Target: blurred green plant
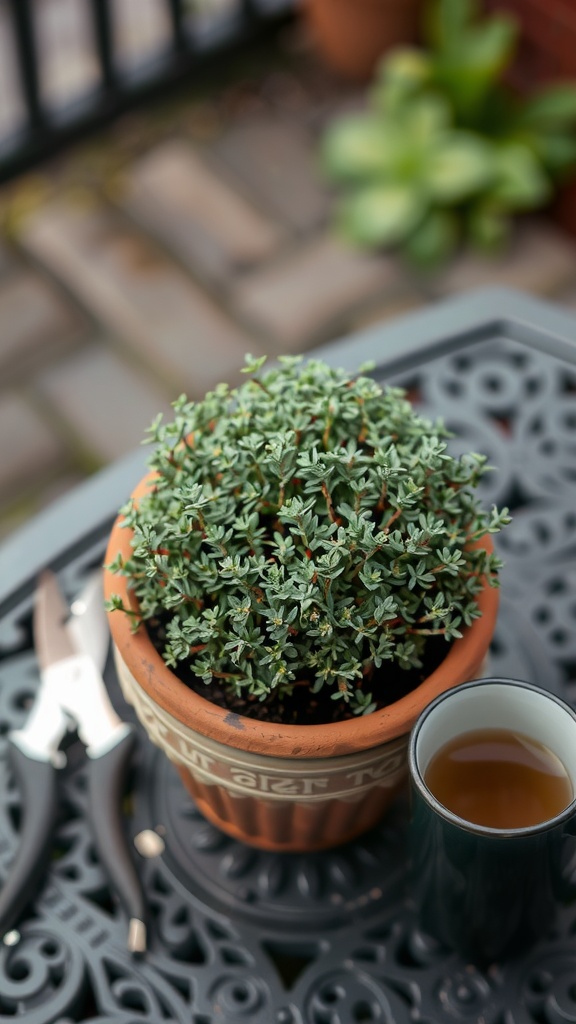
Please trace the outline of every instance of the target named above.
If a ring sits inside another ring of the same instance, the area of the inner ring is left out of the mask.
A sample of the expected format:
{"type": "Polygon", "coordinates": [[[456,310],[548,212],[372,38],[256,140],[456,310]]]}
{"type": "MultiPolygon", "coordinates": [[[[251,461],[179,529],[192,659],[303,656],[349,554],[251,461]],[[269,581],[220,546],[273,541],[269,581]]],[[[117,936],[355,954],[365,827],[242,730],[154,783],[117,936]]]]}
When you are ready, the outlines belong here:
{"type": "Polygon", "coordinates": [[[345,188],[336,216],[340,231],[348,240],[367,247],[399,247],[406,256],[420,264],[432,266],[448,256],[464,239],[491,250],[506,241],[513,215],[548,204],[560,179],[576,165],[576,83],[548,87],[527,100],[519,98],[502,80],[515,52],[519,26],[505,13],[479,18],[476,0],[438,0],[428,11],[425,21],[426,49],[397,48],[383,60],[369,95],[367,111],[338,119],[328,129],[322,143],[322,158],[328,177],[345,188]]]}

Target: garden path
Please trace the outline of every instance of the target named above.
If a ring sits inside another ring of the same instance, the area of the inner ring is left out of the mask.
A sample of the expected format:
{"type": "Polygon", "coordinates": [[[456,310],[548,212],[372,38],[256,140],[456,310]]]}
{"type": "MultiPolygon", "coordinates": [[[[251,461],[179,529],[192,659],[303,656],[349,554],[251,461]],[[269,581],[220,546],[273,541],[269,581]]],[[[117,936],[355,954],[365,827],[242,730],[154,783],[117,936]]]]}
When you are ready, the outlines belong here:
{"type": "Polygon", "coordinates": [[[152,417],[183,391],[196,398],[221,379],[236,382],[245,353],[306,352],[316,344],[475,286],[498,283],[545,295],[576,309],[576,244],[545,216],[523,222],[507,252],[494,261],[465,253],[433,275],[417,275],[389,254],[370,256],[346,247],[330,231],[331,197],[318,171],[317,142],[323,125],[336,111],[359,103],[358,92],[336,81],[290,38],[284,63],[266,61],[204,94],[182,95],[131,115],[51,163],[3,187],[0,198],[0,537],[98,468],[136,447],[152,417]]]}

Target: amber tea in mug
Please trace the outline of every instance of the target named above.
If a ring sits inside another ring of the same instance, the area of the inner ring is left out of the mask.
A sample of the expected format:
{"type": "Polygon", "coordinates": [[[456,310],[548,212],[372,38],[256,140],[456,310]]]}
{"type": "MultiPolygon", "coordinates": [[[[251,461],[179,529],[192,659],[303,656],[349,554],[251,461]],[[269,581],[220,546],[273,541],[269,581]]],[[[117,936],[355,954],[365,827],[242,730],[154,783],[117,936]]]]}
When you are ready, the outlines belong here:
{"type": "Polygon", "coordinates": [[[534,685],[500,677],[467,682],[441,695],[425,708],[412,730],[409,747],[409,764],[412,787],[412,814],[410,844],[412,892],[423,930],[476,962],[489,963],[517,953],[539,938],[548,936],[559,907],[576,896],[576,711],[558,697],[534,685]]]}
{"type": "Polygon", "coordinates": [[[485,728],[468,731],[454,737],[442,746],[433,756],[424,775],[427,786],[444,806],[464,820],[495,829],[514,829],[532,826],[553,818],[569,805],[574,795],[568,772],[558,756],[538,740],[512,729],[485,728]]]}

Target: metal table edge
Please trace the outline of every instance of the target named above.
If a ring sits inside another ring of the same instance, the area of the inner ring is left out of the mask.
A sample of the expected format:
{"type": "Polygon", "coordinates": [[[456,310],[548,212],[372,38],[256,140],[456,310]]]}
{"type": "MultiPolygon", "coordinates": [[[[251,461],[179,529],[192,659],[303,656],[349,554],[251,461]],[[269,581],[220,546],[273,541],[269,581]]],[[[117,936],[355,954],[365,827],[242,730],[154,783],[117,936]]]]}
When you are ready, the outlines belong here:
{"type": "Polygon", "coordinates": [[[553,302],[515,289],[499,287],[487,287],[464,292],[456,296],[434,302],[381,325],[374,325],[314,349],[314,356],[350,370],[356,369],[362,362],[376,359],[380,368],[384,365],[393,373],[414,365],[416,356],[423,354],[430,358],[452,348],[457,340],[461,342],[497,330],[514,335],[521,333],[523,342],[538,347],[545,334],[546,352],[569,361],[576,360],[576,316],[553,302]]]}

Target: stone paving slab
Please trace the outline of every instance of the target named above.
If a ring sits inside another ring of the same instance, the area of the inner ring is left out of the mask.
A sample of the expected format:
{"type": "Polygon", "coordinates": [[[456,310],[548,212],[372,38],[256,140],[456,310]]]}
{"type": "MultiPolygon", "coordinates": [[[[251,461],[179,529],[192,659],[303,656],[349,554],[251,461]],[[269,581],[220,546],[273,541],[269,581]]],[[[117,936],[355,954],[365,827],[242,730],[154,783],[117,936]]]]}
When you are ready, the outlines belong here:
{"type": "Polygon", "coordinates": [[[0,282],[0,388],[4,388],[19,377],[23,378],[32,367],[45,364],[77,343],[86,330],[86,326],[79,315],[60,296],[51,286],[37,274],[28,270],[10,274],[0,282]]]}
{"type": "Polygon", "coordinates": [[[282,223],[300,232],[309,232],[326,222],[330,208],[329,193],[320,176],[312,138],[297,122],[272,116],[259,116],[234,125],[214,144],[213,151],[247,188],[256,202],[264,207],[282,223]]]}
{"type": "Polygon", "coordinates": [[[396,262],[389,257],[368,255],[350,248],[328,234],[323,234],[293,250],[286,258],[244,277],[231,293],[237,309],[267,335],[277,349],[297,350],[309,347],[317,340],[346,327],[355,308],[368,299],[406,288],[396,262]]]}
{"type": "Polygon", "coordinates": [[[424,294],[415,291],[408,291],[399,297],[391,296],[384,300],[377,300],[373,303],[361,308],[351,319],[350,331],[359,331],[372,326],[385,323],[412,312],[424,305],[427,301],[424,294]]]}
{"type": "Polygon", "coordinates": [[[122,191],[121,204],[143,227],[157,237],[196,273],[204,273],[220,281],[265,259],[277,249],[285,235],[281,227],[263,215],[213,170],[209,163],[184,140],[173,139],[155,148],[130,168],[122,191]]]}
{"type": "Polygon", "coordinates": [[[161,253],[145,236],[118,222],[103,208],[86,208],[61,202],[44,207],[31,217],[23,228],[21,239],[27,251],[57,275],[100,323],[106,332],[117,336],[171,388],[185,391],[192,397],[201,395],[218,381],[235,379],[247,351],[261,352],[259,346],[231,321],[183,271],[161,253]]]}
{"type": "Polygon", "coordinates": [[[436,277],[432,284],[432,294],[441,296],[494,284],[546,295],[559,291],[576,277],[576,243],[563,231],[547,221],[536,219],[519,227],[508,249],[495,258],[484,258],[469,251],[453,261],[450,266],[436,277]]]}
{"type": "Polygon", "coordinates": [[[0,278],[6,275],[13,267],[13,262],[12,257],[6,244],[4,244],[0,236],[0,278]]]}
{"type": "Polygon", "coordinates": [[[46,482],[59,466],[65,466],[67,455],[66,446],[48,423],[25,398],[18,394],[13,393],[0,396],[0,436],[2,440],[2,452],[0,460],[0,502],[5,503],[22,493],[32,490],[35,485],[46,482]]]}
{"type": "Polygon", "coordinates": [[[82,483],[86,478],[86,472],[63,469],[46,482],[39,481],[34,484],[32,492],[28,489],[15,500],[13,499],[6,505],[0,503],[0,541],[7,538],[22,525],[23,521],[34,516],[82,483]]]}
{"type": "Polygon", "coordinates": [[[134,449],[142,441],[145,431],[157,414],[161,412],[169,416],[172,412],[168,393],[152,381],[139,369],[120,357],[103,342],[93,345],[53,365],[34,381],[35,388],[69,427],[81,444],[105,464],[134,449]]]}

